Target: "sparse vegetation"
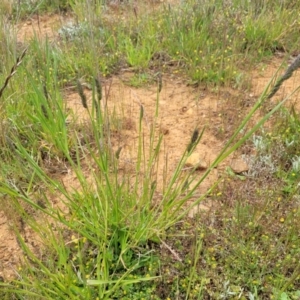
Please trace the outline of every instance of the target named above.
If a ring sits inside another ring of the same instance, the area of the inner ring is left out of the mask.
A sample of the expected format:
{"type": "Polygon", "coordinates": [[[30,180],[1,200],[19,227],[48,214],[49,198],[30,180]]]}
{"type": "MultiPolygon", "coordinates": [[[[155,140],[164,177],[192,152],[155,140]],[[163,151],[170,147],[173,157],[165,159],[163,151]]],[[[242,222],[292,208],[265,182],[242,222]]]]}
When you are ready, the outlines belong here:
{"type": "Polygon", "coordinates": [[[0,204],[10,230],[15,236],[22,254],[19,264],[13,266],[13,276],[0,279],[0,299],[295,299],[300,298],[299,178],[299,113],[296,108],[282,107],[300,88],[295,86],[293,92],[271,102],[285,81],[289,79],[299,67],[299,55],[287,69],[285,59],[295,50],[298,43],[299,1],[200,1],[181,1],[175,5],[151,3],[147,1],[44,1],[14,2],[7,1],[0,4],[0,57],[4,59],[0,71],[0,114],[0,204]],[[164,156],[164,139],[169,130],[162,128],[160,102],[165,86],[164,77],[183,81],[196,88],[211,90],[212,95],[231,87],[241,98],[251,91],[250,71],[261,61],[268,62],[277,51],[282,54],[283,65],[266,86],[265,90],[248,107],[239,106],[230,97],[225,105],[239,109],[236,123],[217,112],[227,130],[225,135],[223,127],[217,128],[219,141],[224,145],[214,160],[199,173],[198,165],[186,168],[186,163],[202,140],[205,130],[197,125],[187,138],[182,152],[170,174],[168,153],[164,156]],[[111,92],[113,88],[106,79],[124,72],[131,74],[124,82],[134,89],[146,85],[156,85],[156,99],[151,116],[133,89],[134,100],[139,110],[139,117],[134,120],[118,106],[111,92]],[[70,21],[61,25],[53,39],[33,35],[32,39],[17,42],[12,29],[19,22],[44,13],[68,14],[70,21]],[[204,191],[199,189],[216,168],[238,150],[250,167],[248,172],[236,174],[230,170],[220,172],[219,177],[204,191]],[[125,150],[119,141],[126,130],[135,130],[129,169],[123,166],[120,158],[125,150]],[[78,93],[78,114],[68,106],[66,95],[70,90],[78,93]],[[191,219],[188,214],[209,198],[210,210],[200,210],[191,219]],[[63,178],[68,175],[71,179],[68,186],[63,178]]]}

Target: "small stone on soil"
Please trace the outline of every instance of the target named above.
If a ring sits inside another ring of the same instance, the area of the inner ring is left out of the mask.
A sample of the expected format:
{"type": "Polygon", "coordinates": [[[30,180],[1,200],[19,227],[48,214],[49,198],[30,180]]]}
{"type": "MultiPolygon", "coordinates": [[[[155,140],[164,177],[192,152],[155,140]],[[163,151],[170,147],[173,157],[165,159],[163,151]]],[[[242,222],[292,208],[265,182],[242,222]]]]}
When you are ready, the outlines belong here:
{"type": "Polygon", "coordinates": [[[189,167],[196,168],[196,170],[206,170],[208,166],[206,162],[202,159],[199,153],[192,153],[187,159],[185,165],[185,167],[189,167]]]}
{"type": "Polygon", "coordinates": [[[233,173],[240,174],[244,172],[247,172],[249,169],[249,167],[246,162],[242,159],[238,158],[239,159],[233,159],[230,165],[231,169],[235,172],[233,173]]]}

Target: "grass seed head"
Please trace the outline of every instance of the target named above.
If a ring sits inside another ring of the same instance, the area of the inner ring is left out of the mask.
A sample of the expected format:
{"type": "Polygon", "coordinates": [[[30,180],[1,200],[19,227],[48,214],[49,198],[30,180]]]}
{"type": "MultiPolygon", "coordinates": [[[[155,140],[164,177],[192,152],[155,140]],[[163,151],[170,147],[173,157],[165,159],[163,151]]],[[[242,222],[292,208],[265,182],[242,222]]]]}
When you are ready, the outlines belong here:
{"type": "Polygon", "coordinates": [[[143,105],[140,105],[140,120],[142,120],[144,115],[144,109],[143,105]]]}
{"type": "Polygon", "coordinates": [[[100,81],[97,77],[93,80],[95,80],[96,89],[98,97],[98,100],[101,101],[102,99],[102,86],[100,81]]]}
{"type": "Polygon", "coordinates": [[[77,87],[79,95],[81,99],[81,102],[84,108],[87,109],[88,109],[87,103],[87,99],[83,89],[82,85],[78,79],[77,82],[77,87]]]}
{"type": "Polygon", "coordinates": [[[158,75],[158,92],[160,93],[162,89],[162,75],[160,72],[158,75]]]}
{"type": "Polygon", "coordinates": [[[17,58],[16,62],[11,69],[10,74],[7,76],[4,84],[0,90],[0,99],[2,95],[6,87],[7,87],[8,83],[12,77],[16,72],[18,67],[19,67],[22,62],[25,55],[26,55],[27,49],[26,47],[22,53],[20,57],[17,58]]]}
{"type": "Polygon", "coordinates": [[[119,159],[122,148],[123,147],[119,147],[115,154],[115,156],[118,160],[119,159]]]}
{"type": "Polygon", "coordinates": [[[192,149],[195,143],[197,143],[197,142],[199,135],[199,129],[196,128],[193,132],[193,135],[192,135],[190,143],[189,143],[187,151],[190,152],[192,149]]]}
{"type": "Polygon", "coordinates": [[[49,116],[46,108],[45,105],[42,104],[41,107],[41,111],[42,109],[43,114],[47,120],[48,118],[49,120],[49,116]]]}
{"type": "Polygon", "coordinates": [[[43,91],[46,99],[48,100],[49,98],[49,96],[47,88],[45,82],[43,85],[43,91]]]}
{"type": "Polygon", "coordinates": [[[269,94],[267,98],[270,99],[275,95],[283,83],[283,82],[287,80],[292,76],[293,72],[299,68],[300,66],[300,54],[299,54],[294,61],[287,69],[283,76],[280,77],[275,84],[269,94]]]}

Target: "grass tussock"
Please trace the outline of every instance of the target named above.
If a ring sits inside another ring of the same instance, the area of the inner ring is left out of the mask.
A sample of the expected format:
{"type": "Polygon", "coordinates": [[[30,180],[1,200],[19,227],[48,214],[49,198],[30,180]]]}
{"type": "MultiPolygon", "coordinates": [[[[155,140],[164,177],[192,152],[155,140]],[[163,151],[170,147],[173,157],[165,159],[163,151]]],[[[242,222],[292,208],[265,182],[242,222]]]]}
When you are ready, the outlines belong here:
{"type": "Polygon", "coordinates": [[[94,5],[83,2],[75,2],[73,9],[78,15],[78,22],[72,22],[65,25],[60,29],[60,35],[66,46],[60,49],[64,53],[59,74],[61,83],[72,81],[79,77],[95,74],[99,71],[103,77],[115,73],[124,68],[133,70],[139,74],[148,73],[150,77],[155,78],[155,72],[169,72],[176,74],[186,75],[192,84],[231,85],[242,88],[247,84],[244,70],[254,63],[264,60],[279,51],[294,51],[298,38],[295,23],[299,18],[298,13],[287,4],[283,5],[277,1],[271,5],[268,1],[259,5],[251,2],[239,6],[233,1],[224,2],[216,0],[212,3],[206,3],[199,5],[198,1],[187,1],[178,5],[166,5],[160,9],[154,7],[150,9],[148,5],[141,1],[137,3],[136,7],[129,3],[119,4],[122,15],[110,16],[111,12],[108,7],[100,3],[94,5]],[[89,18],[85,18],[81,11],[89,12],[89,18]],[[73,64],[74,57],[78,63],[73,64]],[[148,72],[149,68],[154,72],[148,72]]]}
{"type": "MultiPolygon", "coordinates": [[[[138,0],[135,7],[131,1],[119,3],[120,14],[111,17],[111,3],[107,1],[65,1],[22,2],[11,11],[15,18],[26,17],[36,12],[70,10],[78,20],[60,29],[58,40],[32,40],[20,57],[14,60],[13,43],[6,48],[4,65],[16,60],[9,74],[0,68],[1,91],[2,141],[0,152],[0,200],[23,255],[20,265],[14,269],[14,277],[0,282],[2,299],[298,299],[300,293],[298,176],[300,165],[298,153],[299,117],[296,109],[289,111],[282,107],[298,89],[282,99],[251,126],[249,122],[262,106],[276,94],[282,85],[299,67],[299,55],[279,79],[272,78],[253,106],[248,110],[213,162],[199,175],[192,167],[187,173],[183,167],[203,137],[204,129],[196,127],[172,174],[164,180],[162,189],[157,181],[158,164],[162,164],[163,136],[155,131],[160,119],[159,102],[164,89],[163,74],[181,77],[193,84],[216,88],[226,85],[236,89],[243,89],[245,69],[279,51],[292,51],[298,40],[297,28],[299,3],[295,1],[202,1],[186,1],[177,6],[169,5],[154,6],[138,0]],[[123,70],[136,72],[130,82],[137,86],[151,81],[157,85],[155,111],[149,124],[145,106],[141,103],[137,122],[135,159],[129,172],[121,172],[120,162],[123,146],[114,147],[114,136],[122,131],[121,122],[107,104],[112,99],[104,79],[123,70]],[[247,174],[234,174],[229,168],[204,194],[197,193],[198,189],[218,165],[240,148],[250,167],[247,174]],[[77,90],[87,121],[79,124],[66,106],[64,95],[66,89],[77,90]],[[209,211],[201,212],[192,219],[187,217],[189,212],[207,198],[213,203],[209,211]],[[263,124],[275,115],[270,132],[264,132],[263,124]],[[70,175],[73,186],[65,185],[63,173],[70,175]],[[92,89],[88,97],[86,88],[92,89]]],[[[0,28],[0,34],[10,34],[0,28]]]]}

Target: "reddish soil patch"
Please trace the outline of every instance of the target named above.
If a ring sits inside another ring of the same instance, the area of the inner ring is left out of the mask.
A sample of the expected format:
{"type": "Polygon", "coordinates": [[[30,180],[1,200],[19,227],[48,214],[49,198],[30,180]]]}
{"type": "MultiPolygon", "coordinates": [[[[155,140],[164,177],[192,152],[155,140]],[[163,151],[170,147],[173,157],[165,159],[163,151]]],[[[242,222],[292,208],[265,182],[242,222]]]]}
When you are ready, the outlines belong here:
{"type": "Polygon", "coordinates": [[[65,24],[71,21],[71,17],[67,16],[63,16],[55,14],[56,15],[49,15],[35,16],[17,25],[17,41],[22,43],[30,40],[36,37],[39,39],[43,39],[47,38],[51,40],[58,36],[57,30],[65,24]]]}
{"type": "MultiPolygon", "coordinates": [[[[188,87],[179,80],[169,78],[164,80],[163,88],[159,96],[159,116],[156,123],[156,135],[163,134],[164,136],[163,145],[161,150],[160,163],[158,167],[156,180],[160,183],[159,189],[162,190],[163,177],[163,170],[167,159],[168,170],[168,174],[171,175],[175,169],[189,142],[195,128],[207,128],[202,140],[196,150],[207,164],[207,165],[215,159],[222,146],[222,142],[211,134],[209,125],[214,121],[214,126],[218,126],[220,119],[218,112],[222,100],[210,94],[188,87]]],[[[110,92],[102,101],[107,104],[109,112],[114,111],[114,118],[111,125],[111,131],[118,131],[118,123],[124,129],[112,141],[114,152],[120,147],[122,147],[120,159],[120,169],[128,169],[128,165],[134,165],[136,161],[136,157],[138,140],[138,124],[141,104],[144,108],[143,129],[145,153],[149,147],[149,139],[150,133],[154,120],[155,108],[157,96],[157,87],[153,86],[146,88],[134,88],[124,85],[121,78],[114,78],[110,81],[106,81],[105,85],[110,87],[110,92]]],[[[86,122],[89,118],[87,111],[82,106],[80,98],[77,92],[67,93],[66,99],[68,107],[75,113],[75,118],[80,122],[86,122]]],[[[92,102],[91,98],[92,96],[90,91],[86,91],[88,103],[92,102]]],[[[211,183],[205,182],[202,187],[204,191],[211,183]]]]}
{"type": "Polygon", "coordinates": [[[9,225],[9,219],[6,215],[4,211],[0,211],[0,238],[1,242],[0,249],[0,277],[4,278],[8,280],[13,277],[17,274],[17,267],[20,263],[20,257],[22,256],[22,252],[19,246],[15,235],[9,225]]]}

